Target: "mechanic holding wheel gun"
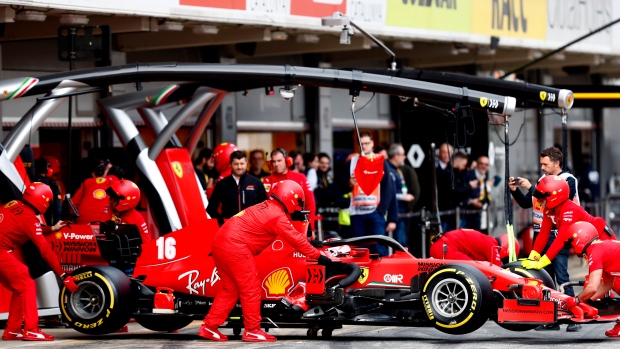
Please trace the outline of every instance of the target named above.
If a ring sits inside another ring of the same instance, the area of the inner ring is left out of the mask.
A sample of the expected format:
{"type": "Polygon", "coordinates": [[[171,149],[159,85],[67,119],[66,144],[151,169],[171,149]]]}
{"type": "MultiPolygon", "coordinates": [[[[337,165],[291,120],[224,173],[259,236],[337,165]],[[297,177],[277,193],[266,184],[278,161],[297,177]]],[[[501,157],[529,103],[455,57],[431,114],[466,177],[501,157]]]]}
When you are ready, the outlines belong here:
{"type": "Polygon", "coordinates": [[[213,304],[198,333],[200,337],[218,341],[227,341],[228,337],[219,332],[218,328],[226,321],[230,312],[240,297],[243,313],[245,330],[241,340],[251,342],[276,342],[276,337],[269,335],[260,329],[261,317],[260,311],[261,299],[261,286],[254,257],[271,245],[276,238],[281,238],[310,259],[318,259],[320,264],[328,266],[332,261],[321,253],[309,243],[306,233],[308,223],[294,226],[291,222],[296,215],[304,216],[304,189],[297,183],[289,179],[273,183],[270,192],[270,199],[239,212],[224,224],[215,235],[212,250],[212,255],[224,288],[216,295],[213,304]]]}
{"type": "MultiPolygon", "coordinates": [[[[620,241],[612,240],[608,240],[604,241],[599,238],[599,232],[597,228],[588,222],[577,222],[568,229],[568,238],[567,243],[571,243],[575,253],[581,257],[587,257],[589,269],[589,276],[582,293],[574,297],[566,299],[563,303],[563,307],[577,315],[585,313],[587,317],[595,317],[598,313],[598,309],[584,303],[589,300],[596,300],[604,297],[614,286],[615,277],[620,274],[620,259],[617,258],[620,253],[620,241]]],[[[618,319],[615,326],[612,329],[605,332],[605,336],[617,338],[620,337],[620,319],[618,319]]]]}
{"type": "Polygon", "coordinates": [[[76,292],[78,288],[73,277],[65,274],[62,269],[60,264],[43,234],[57,231],[67,224],[61,220],[51,227],[42,227],[37,216],[48,209],[53,198],[52,190],[46,184],[35,182],[26,187],[22,196],[21,200],[10,201],[0,208],[0,283],[12,293],[7,324],[2,337],[3,340],[52,341],[54,337],[43,332],[38,327],[38,313],[35,284],[29,273],[28,267],[18,260],[12,253],[14,249],[18,248],[28,240],[32,241],[39,249],[43,258],[55,273],[60,276],[66,288],[71,292],[76,292]],[[22,332],[22,321],[24,326],[22,332]]]}
{"type": "MultiPolygon", "coordinates": [[[[430,248],[430,254],[432,258],[439,259],[470,260],[475,260],[488,261],[501,267],[503,259],[506,263],[509,255],[508,246],[508,234],[503,234],[497,237],[490,236],[478,231],[471,229],[456,229],[436,236],[430,248]]],[[[519,244],[516,238],[514,238],[515,250],[517,256],[519,253],[519,244]]]]}

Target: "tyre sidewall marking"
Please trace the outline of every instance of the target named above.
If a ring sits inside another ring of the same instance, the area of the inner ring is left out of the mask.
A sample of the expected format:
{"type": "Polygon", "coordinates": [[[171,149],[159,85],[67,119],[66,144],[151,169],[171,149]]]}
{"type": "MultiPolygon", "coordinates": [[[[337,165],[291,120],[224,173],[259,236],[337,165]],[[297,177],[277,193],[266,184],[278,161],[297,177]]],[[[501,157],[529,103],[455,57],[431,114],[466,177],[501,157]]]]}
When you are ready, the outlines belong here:
{"type": "Polygon", "coordinates": [[[63,288],[61,295],[61,299],[63,299],[63,304],[62,311],[66,318],[76,327],[80,327],[86,329],[91,329],[96,327],[100,327],[103,323],[104,319],[109,317],[114,306],[114,291],[109,283],[104,276],[97,272],[89,271],[77,275],[80,276],[79,282],[80,281],[92,278],[94,276],[98,278],[107,286],[110,302],[110,306],[106,308],[106,315],[93,322],[85,324],[78,321],[73,321],[68,315],[66,311],[66,306],[65,295],[66,287],[63,288]]]}
{"type": "MultiPolygon", "coordinates": [[[[434,273],[427,281],[423,290],[425,293],[428,286],[434,277],[444,272],[450,271],[455,273],[455,276],[461,276],[461,279],[464,279],[471,290],[472,294],[472,300],[470,304],[470,312],[468,316],[462,321],[458,323],[452,324],[446,324],[436,321],[436,325],[446,328],[454,328],[459,327],[467,323],[473,316],[475,312],[477,306],[478,294],[478,288],[475,284],[473,280],[467,276],[464,272],[455,268],[447,268],[434,273]]],[[[425,305],[425,309],[430,320],[433,320],[434,316],[432,309],[430,315],[426,307],[426,302],[425,305]]],[[[423,295],[423,303],[426,296],[427,295],[423,295]]],[[[428,298],[425,299],[428,301],[428,298]]]]}

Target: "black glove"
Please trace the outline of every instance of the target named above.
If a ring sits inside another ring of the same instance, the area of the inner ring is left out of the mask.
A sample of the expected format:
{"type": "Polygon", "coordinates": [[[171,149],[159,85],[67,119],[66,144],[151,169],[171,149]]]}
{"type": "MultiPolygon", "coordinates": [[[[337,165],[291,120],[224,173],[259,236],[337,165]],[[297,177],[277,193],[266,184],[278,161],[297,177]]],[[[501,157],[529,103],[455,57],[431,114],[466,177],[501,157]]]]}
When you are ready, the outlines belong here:
{"type": "Polygon", "coordinates": [[[310,240],[310,244],[314,247],[318,249],[319,248],[323,248],[323,242],[319,240],[310,240]]]}
{"type": "Polygon", "coordinates": [[[328,267],[330,266],[332,262],[330,258],[326,256],[322,255],[320,255],[318,259],[318,264],[321,265],[328,267]]]}

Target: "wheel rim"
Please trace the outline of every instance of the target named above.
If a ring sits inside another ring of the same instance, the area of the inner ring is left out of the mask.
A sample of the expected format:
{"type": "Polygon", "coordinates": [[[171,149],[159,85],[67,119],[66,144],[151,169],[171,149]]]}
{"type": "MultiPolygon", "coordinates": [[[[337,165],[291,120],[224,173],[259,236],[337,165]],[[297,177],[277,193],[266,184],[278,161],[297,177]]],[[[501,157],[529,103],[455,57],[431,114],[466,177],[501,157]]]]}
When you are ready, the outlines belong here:
{"type": "Polygon", "coordinates": [[[91,319],[96,317],[101,314],[106,303],[106,297],[102,287],[91,281],[84,281],[79,284],[80,287],[78,291],[70,295],[70,304],[73,311],[76,315],[83,319],[91,319]]]}
{"type": "Polygon", "coordinates": [[[435,311],[442,316],[449,318],[458,316],[465,310],[468,303],[468,294],[466,285],[458,280],[451,278],[440,281],[433,290],[431,297],[432,304],[435,311]]]}

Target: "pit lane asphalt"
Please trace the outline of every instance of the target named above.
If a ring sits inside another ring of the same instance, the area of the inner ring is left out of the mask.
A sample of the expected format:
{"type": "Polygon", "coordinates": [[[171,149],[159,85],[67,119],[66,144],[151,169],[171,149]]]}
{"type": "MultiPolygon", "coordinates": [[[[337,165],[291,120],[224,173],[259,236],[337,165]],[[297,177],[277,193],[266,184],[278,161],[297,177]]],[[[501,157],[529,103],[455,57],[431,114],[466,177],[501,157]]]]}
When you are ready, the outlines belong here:
{"type": "MultiPolygon", "coordinates": [[[[129,333],[118,333],[101,336],[87,336],[70,329],[45,329],[45,331],[56,336],[56,342],[36,342],[6,341],[0,342],[0,348],[111,348],[215,348],[306,348],[316,349],[329,348],[387,348],[393,349],[406,348],[473,348],[477,349],[488,348],[498,349],[502,348],[547,347],[576,349],[610,347],[620,347],[620,339],[605,338],[604,331],[611,328],[613,324],[584,325],[580,332],[567,333],[563,324],[560,331],[540,331],[513,332],[505,330],[492,322],[488,322],[481,328],[470,334],[458,336],[448,335],[431,328],[376,327],[370,326],[346,326],[342,329],[333,331],[333,337],[327,340],[320,337],[313,339],[306,337],[306,329],[272,329],[268,332],[278,337],[278,341],[271,343],[246,343],[234,338],[226,342],[214,342],[201,339],[196,334],[201,322],[197,320],[177,333],[152,332],[135,323],[129,323],[129,333]]],[[[231,335],[233,330],[221,329],[224,334],[231,335]]]]}

